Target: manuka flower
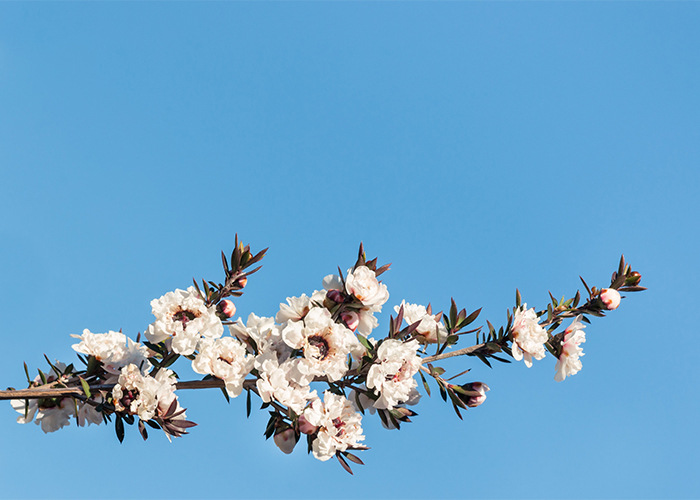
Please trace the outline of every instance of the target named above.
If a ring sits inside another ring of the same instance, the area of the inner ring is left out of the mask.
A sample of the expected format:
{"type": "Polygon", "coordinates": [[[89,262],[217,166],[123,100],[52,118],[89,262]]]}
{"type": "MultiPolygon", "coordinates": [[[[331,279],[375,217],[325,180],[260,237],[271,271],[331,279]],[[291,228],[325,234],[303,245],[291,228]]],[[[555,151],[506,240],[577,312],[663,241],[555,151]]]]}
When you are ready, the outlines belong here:
{"type": "Polygon", "coordinates": [[[437,342],[444,343],[448,335],[445,325],[440,321],[436,321],[436,315],[428,314],[427,309],[421,305],[406,303],[404,299],[400,306],[395,306],[394,309],[397,314],[402,306],[403,308],[403,316],[405,321],[409,325],[420,322],[415,332],[419,334],[423,337],[425,343],[435,343],[437,342]]]}
{"type": "Polygon", "coordinates": [[[536,314],[534,308],[528,310],[525,303],[520,308],[516,309],[513,320],[512,333],[513,342],[511,347],[513,358],[518,361],[523,359],[527,367],[532,367],[532,358],[539,360],[544,358],[545,354],[545,349],[544,344],[548,339],[546,330],[538,324],[538,319],[536,314]]]}
{"type": "Polygon", "coordinates": [[[146,338],[153,343],[157,343],[172,337],[172,347],[174,352],[183,355],[189,355],[193,353],[201,336],[209,338],[219,338],[223,333],[223,325],[217,315],[215,306],[207,307],[197,290],[192,286],[185,291],[178,289],[165,295],[158,299],[151,301],[152,312],[156,317],[156,321],[149,326],[145,333],[146,338]]]}
{"type": "Polygon", "coordinates": [[[218,339],[201,339],[198,349],[199,351],[191,366],[196,373],[205,375],[209,374],[224,381],[227,393],[232,397],[237,397],[242,392],[244,380],[254,365],[254,356],[248,355],[245,346],[237,339],[230,336],[218,339]]]}
{"type": "Polygon", "coordinates": [[[310,406],[305,409],[303,416],[309,425],[318,427],[312,446],[312,451],[315,458],[325,461],[333,457],[337,451],[345,451],[350,447],[363,446],[359,443],[364,440],[361,424],[362,416],[356,409],[354,404],[344,397],[325,391],[323,403],[320,399],[314,400],[310,406]]]}
{"type": "Polygon", "coordinates": [[[576,374],[582,369],[582,364],[579,358],[584,355],[583,350],[579,344],[586,342],[584,330],[585,326],[581,321],[582,316],[578,315],[570,326],[566,328],[564,339],[561,343],[561,352],[555,368],[555,380],[559,382],[564,380],[568,376],[576,374]]]}
{"type": "Polygon", "coordinates": [[[405,343],[394,339],[388,339],[381,344],[377,351],[377,361],[371,367],[367,375],[366,385],[370,389],[374,389],[375,394],[379,396],[374,406],[379,409],[391,409],[401,403],[409,400],[417,383],[413,377],[421,367],[421,358],[416,354],[419,347],[419,343],[415,339],[405,343]]]}
{"type": "Polygon", "coordinates": [[[135,364],[145,373],[151,370],[151,365],[148,361],[148,350],[146,346],[135,342],[122,333],[111,331],[101,334],[92,333],[86,328],[81,335],[71,335],[72,337],[80,339],[81,342],[72,346],[75,351],[89,356],[93,356],[102,363],[105,371],[114,375],[118,375],[123,367],[129,364],[135,364]]]}
{"type": "Polygon", "coordinates": [[[296,376],[292,375],[296,382],[302,385],[308,385],[315,376],[326,376],[329,381],[335,381],[341,378],[348,370],[347,362],[349,354],[361,350],[361,346],[352,332],[343,325],[333,321],[329,311],[324,308],[312,308],[303,321],[295,322],[289,322],[282,332],[282,338],[289,347],[301,351],[303,357],[293,360],[296,364],[296,376]]]}

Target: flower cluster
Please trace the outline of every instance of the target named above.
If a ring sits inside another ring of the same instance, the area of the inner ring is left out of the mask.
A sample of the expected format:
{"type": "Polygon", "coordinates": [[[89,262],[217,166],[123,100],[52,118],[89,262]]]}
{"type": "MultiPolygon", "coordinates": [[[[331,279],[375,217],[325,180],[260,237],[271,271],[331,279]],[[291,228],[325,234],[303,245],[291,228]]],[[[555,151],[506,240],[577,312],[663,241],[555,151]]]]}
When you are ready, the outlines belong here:
{"type": "Polygon", "coordinates": [[[449,400],[460,419],[461,411],[484,404],[489,386],[481,381],[456,385],[449,381],[470,371],[445,379],[437,361],[456,356],[473,356],[490,366],[491,360],[505,362],[504,353],[530,366],[549,351],[557,358],[555,381],[580,372],[586,315],[599,316],[620,306],[620,291],[641,291],[640,276],[622,260],[608,288],[591,288],[584,282],[589,298],[581,306],[579,293],[572,299],[555,300],[540,312],[521,303],[519,291],[505,327],[465,329],[478,318],[480,308],[469,315],[452,300],[448,313],[433,313],[432,307],[402,301],[393,308],[397,316],[389,318],[389,333],[376,340],[370,336],[379,325],[377,316],[389,299],[388,287],[379,278],[390,266],[377,267],[377,259],[367,260],[361,245],[356,263],[345,272],[323,278],[321,290],[286,299],[272,318],[249,313],[247,320],[233,318],[237,307],[227,297],[240,297],[249,277],[261,267],[247,270],[263,258],[265,250],[254,255],[237,240],[230,259],[222,255],[225,277],[223,284],[204,280],[184,290],[175,289],[150,303],[155,320],[144,330],[145,341],[132,340],[121,332],[93,333],[85,329],[73,346],[85,369],[50,361],[50,370],[30,380],[28,390],[1,391],[20,414],[19,423],[34,421],[47,433],[68,425],[73,417],[80,426],[114,421],[118,439],[124,440],[124,425],[138,424],[140,435],[147,440],[147,427],[163,430],[168,438],[183,436],[195,423],[188,421],[175,390],[179,388],[220,388],[228,400],[246,394],[248,413],[254,393],[271,415],[264,433],[285,453],[291,453],[305,434],[308,452],[323,462],[335,456],[346,470],[351,471],[348,461],[362,463],[351,451],[365,450],[362,420],[365,411],[378,416],[386,429],[398,429],[418,414],[406,407],[416,405],[420,399],[418,375],[428,396],[431,390],[425,376],[432,378],[445,402],[449,400]],[[170,368],[182,356],[202,379],[182,383],[170,368]],[[454,350],[462,335],[476,336],[473,346],[454,350]],[[553,334],[565,318],[576,318],[563,332],[553,334]]]}

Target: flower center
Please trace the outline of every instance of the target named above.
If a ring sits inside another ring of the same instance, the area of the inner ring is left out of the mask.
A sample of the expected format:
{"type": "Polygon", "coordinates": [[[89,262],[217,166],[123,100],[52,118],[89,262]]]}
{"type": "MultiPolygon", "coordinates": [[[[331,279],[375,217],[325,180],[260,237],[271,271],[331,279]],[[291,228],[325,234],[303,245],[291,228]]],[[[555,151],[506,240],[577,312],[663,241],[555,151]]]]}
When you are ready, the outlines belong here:
{"type": "Polygon", "coordinates": [[[120,401],[121,406],[128,410],[129,410],[132,402],[138,398],[139,393],[135,390],[127,390],[125,394],[122,397],[120,401]]]}
{"type": "Polygon", "coordinates": [[[232,356],[230,359],[225,357],[219,356],[218,359],[219,360],[224,362],[228,364],[228,365],[232,365],[233,360],[232,356]]]}
{"type": "Polygon", "coordinates": [[[343,421],[338,417],[332,420],[332,422],[334,426],[337,430],[336,437],[342,437],[345,433],[345,422],[343,421]]]}
{"type": "Polygon", "coordinates": [[[315,335],[308,338],[308,345],[314,348],[310,353],[313,358],[320,360],[324,360],[328,355],[330,350],[329,345],[327,339],[320,335],[315,335]]]}
{"type": "Polygon", "coordinates": [[[201,315],[199,312],[194,312],[180,308],[172,315],[172,320],[176,322],[181,322],[184,330],[186,327],[188,322],[192,321],[201,315]]]}

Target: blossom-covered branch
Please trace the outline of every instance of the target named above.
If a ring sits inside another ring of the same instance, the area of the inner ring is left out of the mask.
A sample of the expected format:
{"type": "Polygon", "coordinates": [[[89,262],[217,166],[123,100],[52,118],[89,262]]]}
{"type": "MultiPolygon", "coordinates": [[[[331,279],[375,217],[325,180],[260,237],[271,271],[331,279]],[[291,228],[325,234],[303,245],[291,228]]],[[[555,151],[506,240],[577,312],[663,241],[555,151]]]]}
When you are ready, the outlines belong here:
{"type": "Polygon", "coordinates": [[[386,334],[374,339],[379,323],[376,317],[390,297],[386,285],[378,279],[390,266],[378,266],[377,259],[367,260],[362,244],[354,266],[322,279],[323,290],[286,299],[274,317],[261,317],[251,312],[246,321],[233,319],[237,309],[229,297],[241,296],[250,276],[257,271],[267,249],[254,254],[236,238],[230,259],[223,254],[224,282],[202,280],[185,290],[178,289],[150,302],[155,319],[135,341],[120,332],[93,333],[85,329],[73,346],[83,367],[45,359],[50,367],[33,378],[24,364],[28,389],[0,391],[0,399],[9,399],[19,414],[18,423],[36,422],[44,432],[54,432],[75,420],[78,426],[113,422],[119,441],[125,438],[125,425],[136,425],[144,440],[148,438],[148,428],[162,430],[169,439],[186,434],[196,423],[187,420],[176,391],[187,389],[219,388],[228,401],[245,393],[247,413],[252,411],[252,396],[258,397],[270,416],[264,433],[285,453],[290,453],[305,434],[308,452],[323,461],[335,457],[346,470],[352,473],[349,463],[363,464],[353,451],[367,450],[361,422],[367,412],[378,417],[386,429],[398,429],[418,414],[408,408],[420,402],[418,376],[427,395],[431,394],[428,378],[432,378],[444,400],[449,400],[460,419],[461,411],[484,404],[489,385],[476,381],[454,385],[451,381],[469,372],[469,368],[449,378],[435,362],[458,356],[475,357],[490,366],[492,361],[523,360],[528,368],[548,352],[556,358],[555,380],[560,381],[580,371],[588,316],[600,317],[619,306],[622,293],[645,290],[638,285],[642,277],[622,259],[607,288],[590,287],[582,280],[588,296],[582,305],[579,291],[570,299],[554,299],[541,311],[527,307],[516,290],[515,306],[507,312],[507,324],[496,330],[491,323],[471,329],[482,309],[468,313],[452,300],[448,312],[433,313],[432,307],[402,301],[395,305],[386,334]],[[181,381],[171,367],[185,357],[194,372],[204,376],[201,380],[181,381]],[[473,345],[457,349],[458,344],[471,334],[473,345]],[[565,318],[574,320],[557,334],[565,318]]]}

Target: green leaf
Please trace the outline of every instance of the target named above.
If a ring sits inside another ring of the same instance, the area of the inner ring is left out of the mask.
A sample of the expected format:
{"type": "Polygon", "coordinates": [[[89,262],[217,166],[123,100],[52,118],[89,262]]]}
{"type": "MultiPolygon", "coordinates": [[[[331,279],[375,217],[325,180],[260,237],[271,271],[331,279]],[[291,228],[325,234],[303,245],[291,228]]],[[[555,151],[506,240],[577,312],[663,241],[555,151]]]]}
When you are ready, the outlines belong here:
{"type": "Polygon", "coordinates": [[[430,398],[431,394],[429,386],[422,372],[423,371],[418,370],[420,371],[418,372],[420,376],[427,394],[430,398]]]}
{"type": "Polygon", "coordinates": [[[459,326],[461,328],[467,326],[473,322],[479,315],[482,309],[483,308],[479,308],[464,319],[459,326]]]}
{"type": "Polygon", "coordinates": [[[520,290],[516,288],[516,307],[520,307],[522,302],[521,295],[519,291],[520,290]]]}
{"type": "Polygon", "coordinates": [[[369,340],[365,337],[362,335],[357,335],[357,337],[360,343],[369,351],[373,351],[373,347],[369,340]]]}
{"type": "Polygon", "coordinates": [[[82,377],[79,377],[82,387],[86,397],[89,399],[91,397],[91,393],[89,385],[82,377]]]}
{"type": "Polygon", "coordinates": [[[344,456],[349,460],[359,465],[364,465],[363,461],[358,457],[351,453],[347,452],[343,452],[344,456]]]}

